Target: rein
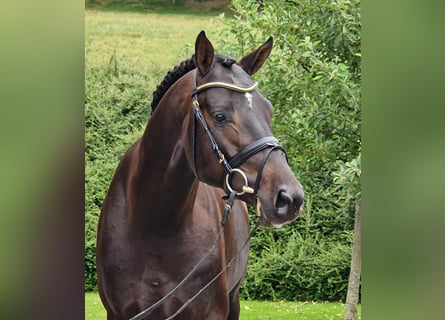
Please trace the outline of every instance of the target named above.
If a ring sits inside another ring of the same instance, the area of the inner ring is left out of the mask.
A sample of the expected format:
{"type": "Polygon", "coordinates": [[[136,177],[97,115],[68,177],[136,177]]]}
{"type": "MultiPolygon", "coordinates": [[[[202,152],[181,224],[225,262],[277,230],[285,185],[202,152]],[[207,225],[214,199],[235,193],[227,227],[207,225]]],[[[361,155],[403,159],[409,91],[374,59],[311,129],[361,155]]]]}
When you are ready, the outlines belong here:
{"type": "MultiPolygon", "coordinates": [[[[226,174],[225,183],[224,187],[227,192],[225,209],[221,221],[221,229],[209,250],[179,283],[169,292],[159,300],[130,319],[131,320],[140,320],[142,319],[160,306],[184,284],[213,251],[223,235],[225,225],[237,196],[240,196],[246,193],[253,194],[257,202],[257,210],[259,211],[260,204],[257,198],[257,194],[264,167],[273,150],[279,150],[283,151],[287,160],[287,155],[284,149],[276,138],[271,136],[263,137],[245,147],[238,153],[229,159],[224,155],[209,128],[202,112],[198,99],[198,94],[203,91],[212,88],[222,88],[242,93],[254,91],[259,83],[255,82],[250,86],[243,87],[228,83],[222,82],[211,82],[198,86],[196,82],[196,72],[195,70],[193,85],[192,97],[193,101],[193,113],[194,111],[192,134],[192,154],[193,170],[199,181],[195,158],[196,127],[195,123],[197,119],[205,133],[218,160],[218,163],[222,165],[226,174]],[[239,167],[256,153],[268,149],[260,164],[254,186],[249,188],[247,176],[239,167]],[[240,191],[233,189],[230,182],[235,173],[241,175],[244,183],[240,191]]],[[[188,300],[173,314],[164,320],[171,320],[177,316],[226,271],[239,256],[255,233],[259,225],[259,219],[253,229],[239,250],[223,268],[213,278],[188,300]]]]}

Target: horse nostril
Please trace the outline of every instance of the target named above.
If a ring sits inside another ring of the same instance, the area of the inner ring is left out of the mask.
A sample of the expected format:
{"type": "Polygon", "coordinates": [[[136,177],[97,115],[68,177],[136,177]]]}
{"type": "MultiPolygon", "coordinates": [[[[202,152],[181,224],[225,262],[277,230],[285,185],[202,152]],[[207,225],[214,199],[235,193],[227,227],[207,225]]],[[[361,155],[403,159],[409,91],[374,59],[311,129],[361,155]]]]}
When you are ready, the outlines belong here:
{"type": "Polygon", "coordinates": [[[278,194],[275,205],[277,212],[277,214],[281,215],[285,215],[289,213],[288,212],[292,204],[293,200],[291,196],[285,191],[281,190],[278,194]]]}
{"type": "Polygon", "coordinates": [[[276,202],[275,203],[275,207],[278,215],[294,214],[302,207],[304,200],[304,194],[297,192],[291,195],[286,190],[280,190],[277,196],[276,202]]]}

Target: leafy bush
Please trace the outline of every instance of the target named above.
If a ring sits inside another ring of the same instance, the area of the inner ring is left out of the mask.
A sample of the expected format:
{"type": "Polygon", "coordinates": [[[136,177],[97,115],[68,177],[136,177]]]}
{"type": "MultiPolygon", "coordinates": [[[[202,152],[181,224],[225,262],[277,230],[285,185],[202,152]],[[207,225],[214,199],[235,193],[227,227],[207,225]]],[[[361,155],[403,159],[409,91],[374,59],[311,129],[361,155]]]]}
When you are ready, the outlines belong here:
{"type": "Polygon", "coordinates": [[[344,280],[349,274],[348,266],[350,257],[350,248],[346,245],[339,245],[334,243],[312,238],[304,238],[295,232],[286,237],[281,237],[277,240],[272,240],[258,251],[252,250],[253,260],[249,266],[247,276],[243,288],[243,297],[247,299],[257,299],[274,300],[281,299],[305,301],[309,300],[336,301],[344,299],[344,292],[348,284],[344,280]]]}

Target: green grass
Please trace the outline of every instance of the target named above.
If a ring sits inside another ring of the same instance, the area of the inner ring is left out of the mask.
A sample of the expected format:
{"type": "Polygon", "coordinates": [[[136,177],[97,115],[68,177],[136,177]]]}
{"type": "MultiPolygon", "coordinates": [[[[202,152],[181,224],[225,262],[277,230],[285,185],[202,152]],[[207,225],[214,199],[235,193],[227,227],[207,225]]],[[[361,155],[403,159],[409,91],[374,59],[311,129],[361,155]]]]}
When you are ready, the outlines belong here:
{"type": "Polygon", "coordinates": [[[101,301],[98,293],[94,292],[86,292],[85,295],[85,320],[107,319],[106,318],[106,313],[101,301]]]}
{"type": "Polygon", "coordinates": [[[126,0],[86,0],[85,7],[89,9],[95,9],[103,11],[136,12],[147,12],[163,14],[173,14],[177,13],[184,14],[190,14],[195,16],[213,14],[223,11],[229,13],[228,7],[230,0],[195,1],[187,0],[152,0],[148,1],[126,0]]]}
{"type": "MultiPolygon", "coordinates": [[[[107,64],[112,56],[116,56],[138,68],[145,68],[155,65],[170,69],[185,58],[193,55],[195,39],[201,30],[205,30],[211,37],[212,31],[221,28],[222,22],[218,15],[212,14],[196,16],[185,14],[169,14],[122,12],[112,12],[96,10],[85,10],[85,52],[86,64],[92,63],[96,64],[107,64]]],[[[216,39],[212,36],[212,41],[217,43],[216,39]]]]}
{"type": "MultiPolygon", "coordinates": [[[[341,303],[330,303],[324,302],[320,303],[312,302],[288,302],[280,301],[276,302],[250,301],[241,301],[241,313],[240,320],[267,320],[271,319],[288,320],[342,320],[344,316],[345,305],[341,303]]],[[[88,291],[85,295],[85,320],[97,320],[106,318],[106,314],[99,297],[98,293],[88,291]]]]}

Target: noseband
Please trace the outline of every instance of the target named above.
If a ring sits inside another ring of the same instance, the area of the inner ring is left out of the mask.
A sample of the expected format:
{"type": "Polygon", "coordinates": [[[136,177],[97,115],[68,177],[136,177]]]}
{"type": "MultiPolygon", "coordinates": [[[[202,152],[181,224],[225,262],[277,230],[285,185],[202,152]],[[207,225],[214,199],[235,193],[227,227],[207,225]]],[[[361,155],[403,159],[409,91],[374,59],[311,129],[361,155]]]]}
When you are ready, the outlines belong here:
{"type": "Polygon", "coordinates": [[[196,78],[196,71],[194,75],[192,98],[193,98],[193,109],[194,113],[192,133],[192,160],[196,177],[199,179],[195,159],[195,132],[196,128],[195,124],[196,118],[204,130],[218,161],[223,167],[226,174],[225,187],[230,197],[240,196],[246,193],[253,194],[255,198],[257,194],[264,167],[273,150],[281,150],[285,154],[287,159],[287,155],[284,149],[276,138],[272,136],[263,137],[246,146],[239,152],[232,157],[228,157],[224,155],[209,128],[201,109],[198,99],[198,94],[201,92],[211,88],[222,88],[242,93],[251,92],[255,90],[258,83],[254,82],[252,86],[243,87],[228,83],[222,82],[209,82],[197,87],[196,78]],[[259,167],[255,183],[254,188],[249,187],[247,178],[245,174],[239,167],[246,161],[257,153],[268,149],[259,167]],[[234,190],[231,186],[231,180],[236,172],[243,178],[244,184],[241,191],[234,190]]]}

